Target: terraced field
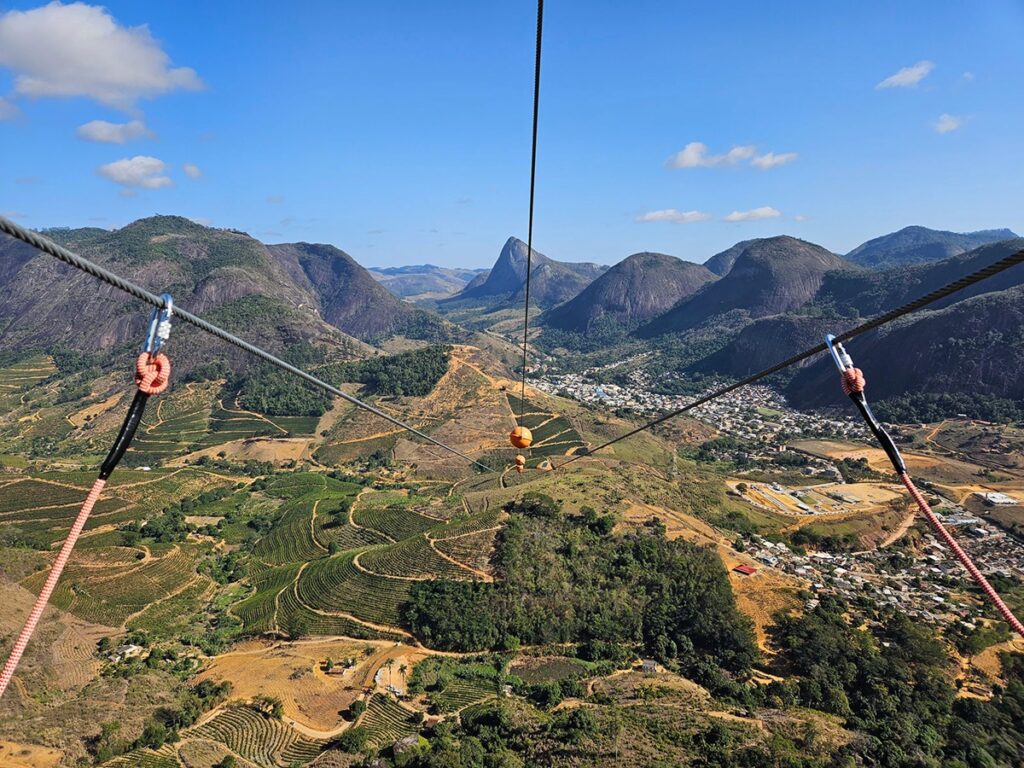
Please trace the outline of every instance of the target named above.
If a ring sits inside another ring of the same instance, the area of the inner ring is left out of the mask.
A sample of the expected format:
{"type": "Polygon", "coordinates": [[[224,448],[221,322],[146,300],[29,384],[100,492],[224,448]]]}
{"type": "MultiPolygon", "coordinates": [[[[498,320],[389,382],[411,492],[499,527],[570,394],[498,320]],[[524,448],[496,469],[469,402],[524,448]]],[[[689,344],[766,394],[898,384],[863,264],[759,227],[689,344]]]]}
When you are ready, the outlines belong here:
{"type": "Polygon", "coordinates": [[[18,363],[0,369],[0,396],[9,392],[21,391],[37,384],[52,376],[57,370],[52,359],[47,355],[37,355],[25,359],[18,363]]]}
{"type": "Polygon", "coordinates": [[[367,729],[369,736],[369,743],[379,748],[391,745],[400,738],[417,732],[417,727],[412,720],[412,712],[406,709],[393,699],[380,693],[372,695],[365,712],[358,723],[367,729]]]}
{"type": "Polygon", "coordinates": [[[363,573],[353,565],[354,551],[336,556],[311,562],[298,580],[298,595],[304,604],[327,611],[347,613],[370,622],[392,626],[400,626],[401,607],[408,601],[411,582],[363,573]]]}
{"type": "Polygon", "coordinates": [[[324,750],[325,742],[308,738],[279,720],[270,718],[248,706],[241,705],[229,707],[204,724],[189,731],[188,736],[208,739],[222,743],[238,754],[265,768],[281,768],[296,764],[302,765],[314,759],[324,750]]]}
{"type": "Polygon", "coordinates": [[[159,750],[140,749],[130,752],[106,762],[101,765],[110,768],[180,768],[181,765],[177,759],[174,747],[170,745],[166,745],[159,750]]]}
{"type": "MultiPolygon", "coordinates": [[[[168,596],[195,578],[196,553],[187,546],[174,547],[167,553],[141,565],[100,568],[89,568],[78,565],[69,565],[53,593],[51,603],[85,620],[112,627],[119,627],[133,614],[168,596]]],[[[37,594],[46,578],[47,570],[35,573],[20,583],[31,591],[37,594]]]]}
{"type": "Polygon", "coordinates": [[[294,581],[300,565],[295,563],[264,570],[254,574],[250,572],[249,580],[255,589],[253,594],[231,607],[231,612],[241,620],[246,630],[250,632],[265,632],[275,630],[274,618],[277,607],[277,596],[294,581]]]}
{"type": "Polygon", "coordinates": [[[470,705],[497,696],[495,681],[479,678],[466,679],[462,678],[455,678],[443,691],[431,693],[428,698],[437,706],[438,710],[445,713],[458,711],[470,705]]]}
{"type": "Polygon", "coordinates": [[[438,521],[415,512],[407,508],[415,502],[415,498],[402,494],[383,492],[363,494],[357,508],[352,512],[351,519],[358,526],[376,531],[394,541],[399,541],[421,533],[436,525],[438,521]]]}
{"type": "Polygon", "coordinates": [[[455,560],[477,570],[487,572],[491,570],[490,559],[493,552],[498,529],[494,528],[461,535],[453,538],[446,538],[434,541],[434,545],[439,551],[455,560]]]}
{"type": "Polygon", "coordinates": [[[203,606],[212,594],[214,585],[205,577],[197,577],[194,582],[174,596],[148,607],[128,623],[128,629],[133,630],[138,629],[146,631],[151,639],[178,638],[189,629],[189,618],[203,606]]]}
{"type": "Polygon", "coordinates": [[[313,511],[317,501],[305,497],[284,506],[284,513],[268,534],[259,540],[253,550],[254,556],[269,564],[299,563],[327,555],[327,549],[313,539],[313,511]]]}
{"type": "Polygon", "coordinates": [[[401,640],[404,636],[394,633],[380,631],[345,616],[330,615],[316,611],[303,604],[299,599],[294,584],[290,584],[280,592],[277,600],[278,606],[277,621],[278,627],[292,637],[319,636],[341,636],[362,639],[372,639],[401,640]]]}
{"type": "Polygon", "coordinates": [[[578,432],[565,415],[556,414],[529,400],[524,401],[510,393],[506,393],[510,407],[515,415],[518,424],[529,428],[533,434],[533,443],[529,450],[530,456],[534,458],[564,455],[586,445],[578,432]],[[519,416],[521,405],[525,405],[523,415],[519,416]]]}
{"type": "Polygon", "coordinates": [[[470,571],[447,560],[434,551],[427,540],[422,534],[391,545],[367,551],[360,555],[358,562],[362,568],[375,574],[416,579],[444,578],[449,579],[471,579],[475,577],[470,571]]]}

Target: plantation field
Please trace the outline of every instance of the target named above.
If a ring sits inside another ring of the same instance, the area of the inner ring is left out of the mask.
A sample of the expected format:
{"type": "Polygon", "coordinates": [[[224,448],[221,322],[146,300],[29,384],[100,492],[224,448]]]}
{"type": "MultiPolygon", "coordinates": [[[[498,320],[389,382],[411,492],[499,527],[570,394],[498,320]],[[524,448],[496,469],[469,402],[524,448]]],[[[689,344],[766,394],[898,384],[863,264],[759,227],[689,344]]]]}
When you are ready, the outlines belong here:
{"type": "MultiPolygon", "coordinates": [[[[158,601],[163,600],[195,578],[196,553],[191,548],[176,546],[166,553],[140,565],[116,566],[93,568],[80,565],[68,565],[51,598],[51,603],[87,621],[111,627],[120,627],[131,615],[145,610],[158,601]]],[[[22,581],[22,586],[37,594],[45,580],[47,571],[40,571],[22,581]]]]}
{"type": "Polygon", "coordinates": [[[52,358],[47,355],[37,355],[25,359],[16,364],[0,368],[0,395],[7,392],[20,391],[40,383],[56,373],[57,371],[52,358]]]}
{"type": "Polygon", "coordinates": [[[410,588],[410,581],[367,574],[357,569],[352,562],[356,552],[351,552],[313,562],[303,571],[298,581],[298,596],[305,605],[323,610],[348,613],[362,620],[390,626],[400,626],[401,607],[407,602],[410,588]]]}
{"type": "Polygon", "coordinates": [[[180,764],[176,756],[176,751],[172,745],[166,745],[159,750],[138,749],[101,764],[111,768],[180,768],[180,764]]]}
{"type": "Polygon", "coordinates": [[[297,763],[301,765],[312,760],[324,750],[325,742],[310,739],[282,722],[271,718],[248,706],[230,706],[202,725],[190,730],[188,735],[221,742],[240,755],[264,768],[276,768],[297,763]]]}
{"type": "Polygon", "coordinates": [[[417,732],[418,728],[412,721],[413,713],[391,698],[379,693],[372,696],[366,710],[357,723],[366,728],[369,733],[369,740],[372,745],[379,747],[389,746],[400,738],[417,732]]]}
{"type": "Polygon", "coordinates": [[[475,577],[470,571],[447,560],[432,549],[427,539],[420,535],[402,541],[398,543],[366,551],[358,556],[358,563],[362,568],[375,574],[416,579],[444,578],[449,579],[471,579],[475,577]]]}
{"type": "Polygon", "coordinates": [[[494,528],[465,534],[451,538],[436,539],[433,543],[438,550],[449,557],[476,570],[491,574],[491,566],[490,561],[494,548],[498,530],[494,528]]]}
{"type": "Polygon", "coordinates": [[[426,531],[437,524],[437,519],[429,518],[407,508],[414,503],[410,496],[385,492],[363,494],[352,513],[351,518],[355,525],[375,531],[394,541],[399,541],[426,531]]]}
{"type": "Polygon", "coordinates": [[[525,682],[532,685],[566,679],[579,679],[587,676],[587,667],[581,662],[573,658],[556,656],[552,657],[543,657],[521,656],[510,665],[509,673],[519,677],[525,682]]]}
{"type": "Polygon", "coordinates": [[[157,603],[150,605],[128,622],[127,629],[132,630],[139,629],[147,632],[152,639],[170,638],[175,639],[186,633],[191,628],[191,618],[211,599],[215,586],[205,577],[200,576],[175,595],[157,603]]]}
{"type": "Polygon", "coordinates": [[[387,639],[396,641],[402,639],[402,635],[375,629],[346,616],[332,615],[305,605],[299,598],[295,583],[285,587],[277,596],[277,617],[276,622],[278,629],[291,637],[326,636],[340,636],[363,639],[387,639]]]}
{"type": "Polygon", "coordinates": [[[507,393],[508,402],[519,425],[528,427],[533,434],[533,443],[529,449],[529,455],[535,458],[568,455],[585,446],[582,437],[566,416],[554,413],[539,405],[528,400],[524,401],[514,395],[507,393]],[[520,418],[520,406],[524,406],[525,411],[520,418]]]}

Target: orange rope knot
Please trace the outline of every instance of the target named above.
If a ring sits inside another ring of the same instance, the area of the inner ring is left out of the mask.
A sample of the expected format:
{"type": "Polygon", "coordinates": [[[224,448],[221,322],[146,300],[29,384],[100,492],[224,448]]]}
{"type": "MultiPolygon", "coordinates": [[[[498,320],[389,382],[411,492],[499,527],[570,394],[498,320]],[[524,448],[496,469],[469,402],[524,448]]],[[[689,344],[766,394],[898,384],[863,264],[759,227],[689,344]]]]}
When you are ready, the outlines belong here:
{"type": "Polygon", "coordinates": [[[858,368],[848,368],[842,374],[841,381],[844,394],[848,395],[864,391],[866,384],[865,378],[863,372],[858,368]]]}
{"type": "Polygon", "coordinates": [[[161,352],[154,356],[144,351],[137,359],[136,368],[135,382],[140,391],[148,395],[156,395],[165,391],[168,387],[171,371],[171,364],[169,358],[161,352]]]}

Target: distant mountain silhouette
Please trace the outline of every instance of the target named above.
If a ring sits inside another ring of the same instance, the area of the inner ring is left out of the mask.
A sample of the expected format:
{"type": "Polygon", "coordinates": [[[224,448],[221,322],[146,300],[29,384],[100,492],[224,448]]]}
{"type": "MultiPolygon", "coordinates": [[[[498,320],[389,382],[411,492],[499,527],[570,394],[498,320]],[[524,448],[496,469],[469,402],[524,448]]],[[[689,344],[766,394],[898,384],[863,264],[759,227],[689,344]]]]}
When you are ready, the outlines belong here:
{"type": "MultiPolygon", "coordinates": [[[[494,303],[513,303],[522,301],[526,275],[527,245],[516,237],[510,237],[503,247],[497,260],[490,271],[477,277],[448,301],[471,299],[488,300],[494,303]]],[[[532,260],[531,301],[544,308],[555,306],[575,296],[608,268],[603,266],[590,263],[566,263],[553,260],[534,249],[532,260]]]]}
{"type": "Polygon", "coordinates": [[[550,310],[543,317],[543,325],[584,334],[592,332],[600,325],[612,323],[629,330],[668,310],[680,300],[691,295],[701,287],[718,278],[705,267],[664,254],[643,252],[632,255],[615,265],[595,280],[573,299],[550,310]]]}
{"type": "Polygon", "coordinates": [[[443,267],[427,264],[385,268],[375,267],[368,268],[369,274],[395,296],[412,300],[429,298],[440,299],[449,297],[464,289],[471,281],[486,270],[475,270],[443,267]]]}
{"type": "Polygon", "coordinates": [[[739,255],[749,246],[758,241],[754,240],[748,240],[739,242],[727,249],[713,256],[704,263],[705,267],[718,276],[724,276],[730,271],[739,255]]]}
{"type": "Polygon", "coordinates": [[[706,286],[639,330],[639,335],[646,337],[688,329],[714,317],[734,311],[741,311],[752,319],[788,312],[800,308],[815,297],[827,272],[851,267],[844,260],[820,246],[788,236],[770,238],[749,241],[737,256],[732,267],[724,277],[706,286]]]}
{"type": "Polygon", "coordinates": [[[851,262],[868,268],[879,269],[938,261],[961,254],[983,245],[1019,237],[1009,229],[999,229],[962,233],[934,230],[919,226],[910,226],[895,232],[869,240],[848,253],[845,258],[851,262]]]}

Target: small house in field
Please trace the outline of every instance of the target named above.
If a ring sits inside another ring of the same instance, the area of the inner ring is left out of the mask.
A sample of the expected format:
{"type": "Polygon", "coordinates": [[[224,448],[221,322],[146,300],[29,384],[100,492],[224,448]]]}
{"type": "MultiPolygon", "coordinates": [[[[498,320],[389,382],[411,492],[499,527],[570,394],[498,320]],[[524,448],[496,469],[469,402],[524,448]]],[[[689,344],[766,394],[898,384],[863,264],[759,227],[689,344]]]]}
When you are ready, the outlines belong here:
{"type": "Polygon", "coordinates": [[[745,576],[749,576],[755,574],[757,569],[752,566],[744,564],[736,566],[732,569],[735,572],[745,576]]]}
{"type": "Polygon", "coordinates": [[[654,674],[658,672],[658,665],[656,661],[651,659],[644,659],[641,663],[641,669],[643,673],[648,674],[654,674]]]}

